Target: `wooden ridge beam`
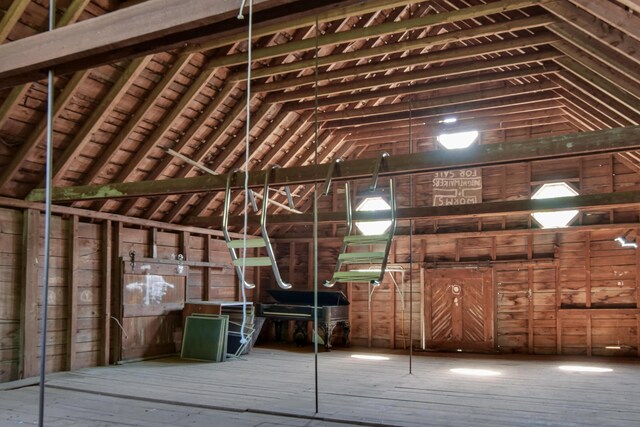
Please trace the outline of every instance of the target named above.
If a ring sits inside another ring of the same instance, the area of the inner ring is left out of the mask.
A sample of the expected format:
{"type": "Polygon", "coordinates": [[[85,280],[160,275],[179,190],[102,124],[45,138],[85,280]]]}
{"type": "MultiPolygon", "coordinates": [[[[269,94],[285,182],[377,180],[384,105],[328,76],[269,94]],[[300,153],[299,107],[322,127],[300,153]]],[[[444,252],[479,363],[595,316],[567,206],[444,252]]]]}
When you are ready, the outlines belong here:
{"type": "MultiPolygon", "coordinates": [[[[422,219],[430,219],[479,218],[500,215],[518,215],[536,212],[544,212],[571,209],[582,209],[586,210],[637,207],[640,203],[640,191],[620,192],[584,195],[546,199],[511,200],[452,206],[434,206],[407,208],[397,208],[397,220],[422,219]]],[[[267,224],[306,224],[313,223],[313,214],[308,212],[303,214],[288,214],[268,215],[267,224]]],[[[222,222],[222,217],[189,217],[183,223],[193,226],[204,227],[219,227],[222,222]]],[[[382,220],[388,218],[388,212],[382,211],[367,212],[357,211],[353,213],[353,221],[366,220],[382,220]]],[[[342,212],[319,212],[317,222],[328,223],[342,222],[346,221],[346,214],[342,212]]],[[[242,226],[244,218],[240,215],[229,218],[229,224],[235,226],[242,226]]],[[[259,224],[259,215],[250,215],[248,219],[251,225],[259,224]]]]}
{"type": "MultiPolygon", "coordinates": [[[[43,78],[43,72],[51,68],[59,75],[129,58],[143,56],[184,46],[186,42],[198,42],[233,32],[242,40],[246,35],[238,35],[239,29],[244,28],[247,23],[237,19],[238,5],[235,0],[221,0],[213,3],[209,0],[185,0],[178,2],[171,0],[149,0],[142,3],[49,32],[39,34],[0,46],[0,57],[4,58],[0,65],[0,88],[11,86],[43,78]]],[[[256,25],[267,24],[291,14],[311,13],[328,9],[342,0],[307,1],[295,0],[255,0],[253,18],[256,25]]]]}
{"type": "MultiPolygon", "coordinates": [[[[633,126],[602,131],[540,138],[521,142],[500,143],[476,146],[463,150],[421,152],[408,155],[391,156],[385,160],[380,176],[392,176],[458,168],[497,165],[539,159],[561,158],[640,149],[640,126],[633,126]]],[[[53,201],[58,202],[190,193],[221,191],[226,187],[226,175],[203,176],[170,180],[115,183],[93,186],[57,187],[53,189],[53,201]]],[[[275,186],[324,182],[329,165],[322,164],[315,166],[285,168],[272,171],[271,183],[275,186]]],[[[335,177],[336,181],[370,177],[376,164],[369,159],[357,159],[343,162],[335,177]]],[[[251,173],[249,177],[249,187],[254,188],[259,187],[264,183],[265,171],[251,173]]],[[[44,189],[35,189],[26,198],[30,201],[44,201],[44,189]]],[[[243,173],[238,173],[237,182],[243,182],[243,173]]],[[[241,186],[237,184],[233,188],[237,189],[241,186]]]]}

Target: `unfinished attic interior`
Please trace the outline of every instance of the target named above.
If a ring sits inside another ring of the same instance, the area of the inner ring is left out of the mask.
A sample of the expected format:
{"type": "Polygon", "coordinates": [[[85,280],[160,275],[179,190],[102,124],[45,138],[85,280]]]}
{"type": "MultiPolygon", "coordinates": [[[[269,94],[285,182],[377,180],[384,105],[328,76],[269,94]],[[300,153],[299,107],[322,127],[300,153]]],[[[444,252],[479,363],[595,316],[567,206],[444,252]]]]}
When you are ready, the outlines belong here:
{"type": "Polygon", "coordinates": [[[467,425],[640,426],[640,168],[640,0],[427,0],[233,0],[0,0],[0,427],[24,424],[79,426],[260,426],[420,426],[467,425]]]}

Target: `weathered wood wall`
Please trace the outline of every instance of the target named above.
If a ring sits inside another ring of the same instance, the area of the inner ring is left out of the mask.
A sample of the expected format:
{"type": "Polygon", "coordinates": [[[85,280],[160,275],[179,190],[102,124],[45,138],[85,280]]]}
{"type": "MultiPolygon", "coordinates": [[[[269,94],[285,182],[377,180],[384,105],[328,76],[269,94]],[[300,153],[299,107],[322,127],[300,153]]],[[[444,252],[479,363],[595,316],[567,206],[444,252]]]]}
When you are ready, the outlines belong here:
{"type": "MultiPolygon", "coordinates": [[[[174,259],[180,254],[185,255],[185,265],[189,272],[187,284],[187,300],[218,299],[234,300],[237,296],[236,280],[224,242],[212,236],[205,230],[200,234],[183,231],[164,231],[154,228],[135,228],[119,222],[104,221],[100,223],[90,222],[81,217],[53,215],[51,225],[51,250],[48,300],[49,305],[47,328],[47,371],[52,372],[106,364],[119,360],[120,350],[116,344],[121,331],[111,316],[119,317],[121,259],[128,259],[130,251],[135,251],[137,257],[164,260],[174,259]]],[[[0,295],[0,381],[8,381],[37,375],[39,367],[43,281],[44,239],[44,215],[37,211],[0,208],[0,295]]],[[[175,331],[167,331],[170,340],[175,331]]],[[[126,331],[133,337],[137,331],[126,331]]]]}
{"type": "MultiPolygon", "coordinates": [[[[409,223],[399,223],[390,261],[409,269],[409,252],[413,254],[414,344],[421,345],[424,320],[424,277],[433,268],[490,267],[494,273],[495,351],[543,354],[639,355],[640,293],[638,289],[639,252],[632,248],[623,248],[613,240],[631,229],[630,237],[636,236],[639,219],[638,208],[591,210],[581,213],[574,223],[576,229],[540,230],[527,213],[482,218],[422,219],[414,221],[413,251],[409,251],[409,223]]],[[[563,181],[570,183],[581,195],[640,189],[640,174],[630,169],[618,155],[599,155],[567,161],[549,160],[482,168],[483,186],[483,201],[526,200],[544,183],[563,181]]],[[[399,291],[391,292],[393,284],[388,277],[381,287],[374,291],[369,309],[366,285],[336,285],[350,295],[354,343],[374,346],[403,347],[401,326],[408,324],[408,293],[405,293],[405,313],[401,311],[402,301],[399,291]]],[[[277,246],[285,276],[297,287],[310,287],[312,273],[306,268],[312,240],[293,236],[310,235],[308,227],[294,226],[288,230],[277,246]]],[[[432,173],[412,177],[413,189],[408,177],[396,178],[398,206],[430,206],[432,202],[432,173]]],[[[339,251],[344,225],[320,225],[319,235],[323,237],[319,251],[319,283],[329,277],[339,251]]],[[[334,185],[333,196],[320,198],[319,211],[344,210],[344,197],[340,187],[334,185]]],[[[374,157],[377,149],[396,154],[407,153],[408,147],[406,143],[380,144],[363,152],[361,156],[374,157]]],[[[358,181],[351,186],[356,204],[365,196],[367,181],[358,181]]],[[[496,140],[540,135],[509,135],[496,133],[483,136],[496,140]]],[[[380,187],[385,188],[385,180],[380,180],[380,187]]]]}

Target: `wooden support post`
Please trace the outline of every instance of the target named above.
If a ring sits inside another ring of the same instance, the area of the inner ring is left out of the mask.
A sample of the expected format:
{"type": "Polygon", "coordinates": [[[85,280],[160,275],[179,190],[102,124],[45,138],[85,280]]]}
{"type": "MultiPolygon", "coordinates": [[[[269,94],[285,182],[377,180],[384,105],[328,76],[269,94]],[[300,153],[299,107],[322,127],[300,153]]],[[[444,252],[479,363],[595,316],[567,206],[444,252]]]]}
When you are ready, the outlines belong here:
{"type": "MultiPolygon", "coordinates": [[[[556,307],[555,311],[556,319],[556,354],[561,355],[562,353],[562,324],[560,316],[561,300],[560,270],[559,266],[557,263],[555,266],[555,271],[556,307]]],[[[555,240],[557,243],[557,234],[555,234],[555,240]]]]}
{"type": "Polygon", "coordinates": [[[430,341],[432,340],[432,319],[431,315],[432,301],[432,290],[430,284],[427,288],[427,276],[428,272],[423,267],[424,286],[425,290],[424,291],[424,304],[425,310],[424,314],[425,320],[425,349],[427,349],[430,341]]]}
{"type": "Polygon", "coordinates": [[[592,356],[592,317],[590,313],[586,313],[586,329],[587,351],[587,356],[592,356]]]}
{"type": "Polygon", "coordinates": [[[426,350],[426,345],[425,322],[425,289],[424,268],[420,267],[420,318],[421,345],[422,350],[426,350]]]}
{"type": "MultiPolygon", "coordinates": [[[[187,253],[190,246],[190,238],[191,234],[186,231],[180,232],[179,247],[179,252],[177,257],[177,260],[181,254],[185,262],[188,258],[187,253]]],[[[187,279],[186,283],[185,296],[185,302],[191,300],[191,295],[189,289],[189,282],[187,279]]]]}
{"type": "Polygon", "coordinates": [[[107,220],[103,222],[102,231],[102,240],[101,244],[102,252],[101,268],[103,273],[102,277],[103,297],[102,303],[104,316],[102,323],[103,332],[102,353],[101,363],[105,366],[109,365],[110,359],[111,337],[110,329],[111,321],[111,304],[112,282],[112,272],[113,260],[112,253],[113,249],[112,244],[112,222],[107,220]]]}
{"type": "MultiPolygon", "coordinates": [[[[204,267],[203,278],[203,285],[202,297],[204,301],[210,301],[211,276],[212,276],[210,267],[204,267]]],[[[204,257],[204,261],[209,264],[212,260],[211,253],[211,236],[205,234],[204,239],[204,248],[205,252],[204,257]]]]}
{"type": "Polygon", "coordinates": [[[37,375],[39,370],[37,362],[38,330],[38,268],[39,262],[38,258],[40,217],[40,211],[29,209],[24,211],[22,257],[23,262],[22,277],[21,313],[20,345],[21,349],[20,354],[19,370],[21,378],[29,378],[37,375]]]}
{"type": "Polygon", "coordinates": [[[289,245],[289,258],[288,275],[288,279],[289,283],[294,283],[295,265],[296,252],[296,247],[295,242],[290,242],[289,245]]]}
{"type": "Polygon", "coordinates": [[[111,363],[118,363],[122,358],[122,343],[124,337],[122,327],[123,312],[122,301],[122,274],[123,276],[121,257],[123,230],[123,222],[116,222],[113,232],[113,268],[117,279],[113,281],[111,313],[116,320],[114,320],[115,325],[114,327],[115,333],[112,334],[112,344],[111,363]]]}
{"type": "Polygon", "coordinates": [[[528,329],[528,350],[529,354],[534,354],[534,313],[533,280],[533,266],[530,265],[528,268],[528,323],[527,321],[528,329]]]}
{"type": "Polygon", "coordinates": [[[586,307],[589,308],[591,307],[591,233],[587,231],[587,235],[585,243],[585,287],[586,307]]]}
{"type": "MultiPolygon", "coordinates": [[[[390,343],[389,344],[390,350],[395,348],[396,335],[395,331],[396,327],[396,292],[395,283],[392,281],[390,284],[389,313],[389,327],[390,325],[389,339],[390,343]]],[[[396,260],[396,242],[392,242],[389,255],[390,259],[389,262],[393,264],[396,260]]],[[[395,280],[395,272],[390,272],[394,277],[395,280]]]]}
{"type": "Polygon", "coordinates": [[[78,318],[78,283],[76,278],[79,267],[78,262],[78,246],[77,242],[78,238],[79,220],[78,216],[73,215],[69,220],[68,240],[68,299],[67,303],[68,309],[67,320],[67,370],[71,371],[75,370],[76,365],[78,318]]]}
{"type": "MultiPolygon", "coordinates": [[[[314,251],[314,246],[313,242],[309,242],[308,245],[308,274],[307,272],[308,281],[306,285],[309,289],[313,289],[314,285],[313,279],[314,275],[314,265],[316,261],[314,251]]],[[[319,282],[320,284],[320,277],[319,282]]]]}

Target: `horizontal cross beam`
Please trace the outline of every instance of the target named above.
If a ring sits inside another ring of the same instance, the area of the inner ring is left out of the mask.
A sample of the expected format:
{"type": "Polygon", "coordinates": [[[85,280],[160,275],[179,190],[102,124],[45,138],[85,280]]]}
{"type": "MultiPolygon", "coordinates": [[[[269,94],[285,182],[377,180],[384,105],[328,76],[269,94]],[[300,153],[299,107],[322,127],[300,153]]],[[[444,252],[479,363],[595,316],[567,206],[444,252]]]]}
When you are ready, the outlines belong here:
{"type": "MultiPolygon", "coordinates": [[[[501,201],[451,206],[434,206],[407,208],[397,208],[397,220],[422,219],[431,219],[476,218],[500,215],[528,214],[534,212],[539,212],[574,209],[610,209],[637,206],[640,201],[640,191],[622,192],[586,195],[571,197],[562,197],[550,199],[534,199],[501,201]]],[[[268,215],[266,223],[272,225],[285,225],[308,224],[313,223],[313,213],[288,214],[268,215]]],[[[185,220],[186,225],[198,227],[210,227],[219,228],[222,223],[222,217],[190,217],[185,220]]],[[[372,220],[384,220],[389,218],[389,211],[374,211],[370,212],[357,211],[353,213],[353,221],[372,220]]],[[[347,221],[345,212],[319,212],[318,217],[318,222],[327,223],[338,223],[347,221]]],[[[243,227],[244,216],[236,216],[229,219],[229,225],[243,227]]],[[[248,219],[248,225],[254,225],[259,224],[259,215],[251,215],[248,219]]]]}
{"type": "MultiPolygon", "coordinates": [[[[380,176],[395,176],[467,167],[489,166],[542,159],[561,158],[594,154],[610,153],[640,149],[640,126],[634,126],[593,132],[539,138],[521,142],[513,142],[479,145],[463,150],[440,150],[387,157],[380,169],[380,176]]],[[[187,178],[69,187],[57,187],[52,190],[53,202],[61,202],[208,192],[225,190],[227,174],[214,176],[209,175],[187,178]]],[[[314,165],[278,169],[273,171],[269,181],[272,186],[297,185],[324,182],[330,164],[314,165]]],[[[370,159],[356,159],[342,162],[339,170],[335,171],[333,181],[368,178],[372,176],[376,163],[370,159]]],[[[250,172],[248,181],[249,187],[258,188],[263,185],[266,171],[250,172]]],[[[44,189],[35,189],[26,198],[30,201],[44,201],[44,189]]],[[[244,173],[237,173],[231,187],[238,190],[243,187],[244,173]]]]}

